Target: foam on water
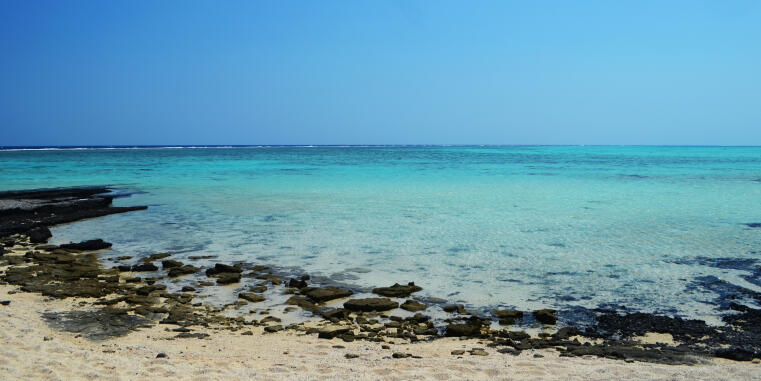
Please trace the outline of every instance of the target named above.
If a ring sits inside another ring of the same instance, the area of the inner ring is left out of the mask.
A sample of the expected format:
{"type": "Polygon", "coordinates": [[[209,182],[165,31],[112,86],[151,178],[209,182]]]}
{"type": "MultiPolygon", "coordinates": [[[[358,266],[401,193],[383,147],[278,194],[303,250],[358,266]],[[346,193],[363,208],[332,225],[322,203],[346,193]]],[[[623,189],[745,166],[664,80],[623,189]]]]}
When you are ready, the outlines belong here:
{"type": "Polygon", "coordinates": [[[761,259],[761,230],[744,224],[761,221],[761,147],[320,147],[235,148],[0,151],[0,189],[14,189],[75,185],[111,184],[132,196],[115,200],[118,205],[148,204],[147,211],[90,220],[54,228],[54,242],[100,237],[116,244],[106,256],[143,255],[168,250],[180,258],[196,255],[217,255],[220,261],[247,261],[288,266],[362,286],[414,281],[424,287],[422,294],[484,306],[502,305],[528,309],[540,307],[597,306],[603,303],[623,304],[631,308],[704,317],[714,314],[718,293],[700,282],[710,276],[761,292],[757,259],[761,259]]]}

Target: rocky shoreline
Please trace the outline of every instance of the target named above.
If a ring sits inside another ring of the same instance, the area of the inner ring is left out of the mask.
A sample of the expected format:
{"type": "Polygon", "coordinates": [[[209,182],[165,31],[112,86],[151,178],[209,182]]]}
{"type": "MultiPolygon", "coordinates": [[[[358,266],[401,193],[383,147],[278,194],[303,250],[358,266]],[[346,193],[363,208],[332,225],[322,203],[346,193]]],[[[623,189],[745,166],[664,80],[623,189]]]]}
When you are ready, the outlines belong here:
{"type": "MultiPolygon", "coordinates": [[[[250,263],[218,263],[205,268],[173,259],[171,253],[159,253],[143,258],[119,258],[113,267],[104,266],[97,252],[112,245],[99,239],[60,245],[49,245],[50,226],[111,214],[141,210],[147,207],[114,207],[107,186],[0,192],[0,243],[0,281],[18,287],[19,291],[37,293],[56,299],[75,298],[81,307],[74,310],[43,315],[51,326],[97,341],[158,324],[175,333],[174,339],[205,339],[211,331],[224,330],[252,336],[251,327],[262,327],[266,334],[289,331],[331,340],[376,342],[388,347],[395,359],[416,357],[417,353],[396,351],[393,346],[450,337],[473,338],[500,354],[519,355],[522,351],[552,348],[564,356],[593,356],[624,360],[676,364],[699,364],[715,356],[740,361],[757,361],[761,356],[761,310],[730,302],[721,327],[708,325],[704,321],[609,309],[584,310],[592,322],[583,324],[563,317],[574,315],[549,309],[531,311],[495,310],[482,314],[469,312],[464,306],[437,299],[414,297],[424,285],[414,283],[383,285],[364,292],[314,279],[307,274],[280,274],[272,264],[250,263]],[[231,317],[228,311],[267,301],[266,293],[284,294],[287,309],[300,308],[311,319],[289,325],[264,309],[255,316],[243,314],[231,317]],[[222,307],[203,302],[197,295],[204,288],[231,288],[238,300],[222,307]],[[183,277],[195,277],[196,282],[176,292],[168,292],[166,283],[183,277]],[[435,305],[448,315],[443,319],[434,319],[425,312],[435,305]],[[539,334],[531,334],[517,328],[527,323],[539,330],[539,334]]],[[[455,356],[489,354],[483,347],[451,352],[455,356]]]]}

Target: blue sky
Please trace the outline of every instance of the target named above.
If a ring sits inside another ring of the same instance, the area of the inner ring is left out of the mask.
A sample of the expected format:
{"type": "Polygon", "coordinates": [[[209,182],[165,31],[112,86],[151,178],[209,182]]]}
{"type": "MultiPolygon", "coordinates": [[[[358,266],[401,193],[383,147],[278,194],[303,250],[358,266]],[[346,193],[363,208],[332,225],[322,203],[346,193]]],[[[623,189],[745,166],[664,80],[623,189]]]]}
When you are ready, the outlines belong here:
{"type": "Polygon", "coordinates": [[[0,2],[0,145],[219,144],[682,144],[761,145],[761,2],[755,1],[182,1],[59,1],[7,0],[0,2]]]}

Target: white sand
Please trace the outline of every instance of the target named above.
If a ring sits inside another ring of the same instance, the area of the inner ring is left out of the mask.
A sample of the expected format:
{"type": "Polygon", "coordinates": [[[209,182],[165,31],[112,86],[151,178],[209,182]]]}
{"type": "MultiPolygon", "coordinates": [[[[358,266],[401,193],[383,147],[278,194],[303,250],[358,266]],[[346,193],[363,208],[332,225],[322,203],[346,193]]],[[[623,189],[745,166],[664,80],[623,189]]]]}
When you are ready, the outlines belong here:
{"type": "Polygon", "coordinates": [[[36,294],[20,293],[8,295],[13,286],[0,286],[0,300],[12,300],[11,304],[0,308],[0,380],[71,380],[98,379],[111,380],[176,379],[180,380],[297,379],[385,379],[394,380],[427,379],[448,380],[483,379],[612,380],[616,379],[721,380],[761,380],[761,365],[712,359],[710,364],[697,366],[673,366],[619,361],[594,358],[561,358],[556,351],[525,351],[519,356],[501,354],[473,340],[442,339],[434,342],[392,346],[391,350],[381,349],[381,344],[318,339],[315,335],[300,335],[292,332],[261,334],[261,328],[253,328],[254,336],[244,336],[237,332],[214,331],[210,339],[165,339],[175,334],[162,325],[132,333],[128,336],[96,342],[51,329],[39,315],[46,311],[65,311],[74,307],[71,300],[49,300],[36,294]],[[476,347],[485,348],[489,356],[454,356],[449,353],[454,349],[470,349],[476,347]],[[391,359],[392,351],[407,352],[424,357],[420,359],[391,359]],[[347,353],[358,354],[359,358],[345,359],[347,353]],[[167,353],[168,358],[155,358],[159,352],[167,353]],[[544,358],[533,358],[539,352],[544,358]],[[336,349],[334,344],[346,347],[336,349]]]}

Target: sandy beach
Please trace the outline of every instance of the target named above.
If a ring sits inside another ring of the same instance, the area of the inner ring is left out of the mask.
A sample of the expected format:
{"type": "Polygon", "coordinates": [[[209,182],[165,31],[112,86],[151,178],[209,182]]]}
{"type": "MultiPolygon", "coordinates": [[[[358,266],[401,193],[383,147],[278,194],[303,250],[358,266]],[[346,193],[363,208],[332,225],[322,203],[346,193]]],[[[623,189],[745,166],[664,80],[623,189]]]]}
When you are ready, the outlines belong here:
{"type": "Polygon", "coordinates": [[[171,339],[176,335],[161,324],[136,331],[125,336],[101,341],[92,341],[74,334],[53,329],[40,317],[42,313],[77,309],[78,301],[52,299],[29,293],[8,293],[17,287],[1,286],[0,300],[11,300],[9,305],[0,307],[0,372],[5,380],[83,380],[92,379],[115,380],[150,380],[161,379],[194,380],[292,379],[297,380],[337,379],[396,380],[422,379],[441,380],[485,379],[498,380],[524,379],[569,380],[653,379],[664,380],[751,380],[761,378],[761,365],[717,359],[706,360],[708,364],[688,366],[665,365],[594,358],[577,358],[561,357],[555,350],[525,351],[517,356],[498,353],[477,340],[449,338],[414,344],[396,344],[390,349],[383,349],[381,344],[318,339],[316,334],[307,335],[290,332],[265,334],[260,326],[252,328],[252,335],[216,330],[206,339],[171,339]],[[392,352],[410,353],[422,358],[392,358],[392,352]],[[467,352],[474,348],[484,348],[488,355],[472,355],[467,352]],[[452,350],[466,350],[464,355],[451,355],[452,350]],[[157,358],[162,352],[167,357],[157,358]]]}

